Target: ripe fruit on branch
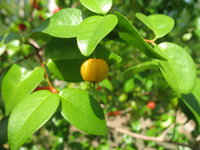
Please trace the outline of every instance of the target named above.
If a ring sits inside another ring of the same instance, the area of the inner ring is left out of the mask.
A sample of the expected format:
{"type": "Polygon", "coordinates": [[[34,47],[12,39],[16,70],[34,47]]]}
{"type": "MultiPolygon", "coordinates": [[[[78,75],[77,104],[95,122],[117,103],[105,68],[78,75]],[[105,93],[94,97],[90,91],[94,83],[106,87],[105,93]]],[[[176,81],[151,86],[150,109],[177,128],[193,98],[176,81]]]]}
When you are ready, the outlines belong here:
{"type": "Polygon", "coordinates": [[[18,27],[20,31],[22,31],[26,30],[26,25],[22,23],[17,25],[19,26],[18,27]]]}
{"type": "Polygon", "coordinates": [[[42,15],[39,15],[39,20],[44,21],[44,19],[42,15]]]}
{"type": "Polygon", "coordinates": [[[112,112],[108,112],[108,116],[117,116],[121,113],[119,111],[116,111],[112,112]]]}
{"type": "Polygon", "coordinates": [[[109,69],[108,66],[108,65],[105,60],[101,59],[89,59],[85,61],[81,66],[81,73],[82,77],[85,81],[92,82],[100,82],[106,78],[108,74],[109,69]]]}
{"type": "Polygon", "coordinates": [[[33,92],[39,91],[42,90],[48,90],[52,92],[53,93],[58,93],[56,89],[53,87],[52,86],[52,90],[49,86],[43,86],[45,87],[40,86],[36,87],[36,88],[33,92]]]}
{"type": "Polygon", "coordinates": [[[149,107],[147,108],[154,109],[155,107],[155,103],[151,101],[152,102],[148,102],[147,106],[149,107]]]}

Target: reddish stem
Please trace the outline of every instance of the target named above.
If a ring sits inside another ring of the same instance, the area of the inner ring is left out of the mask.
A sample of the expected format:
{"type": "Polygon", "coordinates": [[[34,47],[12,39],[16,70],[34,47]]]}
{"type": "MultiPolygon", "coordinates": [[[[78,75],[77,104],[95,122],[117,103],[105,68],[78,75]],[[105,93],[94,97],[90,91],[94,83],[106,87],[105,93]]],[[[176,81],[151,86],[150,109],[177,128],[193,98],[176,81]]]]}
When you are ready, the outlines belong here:
{"type": "Polygon", "coordinates": [[[40,53],[36,53],[37,56],[40,62],[42,67],[43,67],[47,81],[49,85],[50,89],[52,93],[58,93],[56,89],[54,87],[53,88],[51,84],[48,76],[44,65],[41,57],[39,54],[40,53]]]}
{"type": "Polygon", "coordinates": [[[147,42],[152,44],[156,44],[155,43],[153,40],[143,39],[147,42]]]}

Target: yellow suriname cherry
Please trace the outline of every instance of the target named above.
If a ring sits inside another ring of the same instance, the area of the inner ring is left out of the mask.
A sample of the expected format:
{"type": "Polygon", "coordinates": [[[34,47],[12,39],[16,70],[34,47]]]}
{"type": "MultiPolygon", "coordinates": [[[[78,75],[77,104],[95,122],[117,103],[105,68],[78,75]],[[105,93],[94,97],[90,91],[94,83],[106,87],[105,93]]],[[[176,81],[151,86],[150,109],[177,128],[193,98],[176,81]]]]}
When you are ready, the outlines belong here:
{"type": "Polygon", "coordinates": [[[85,81],[92,82],[100,82],[106,78],[108,74],[109,70],[108,65],[105,60],[101,59],[92,59],[92,58],[87,60],[82,64],[81,69],[81,73],[82,77],[85,81]]]}

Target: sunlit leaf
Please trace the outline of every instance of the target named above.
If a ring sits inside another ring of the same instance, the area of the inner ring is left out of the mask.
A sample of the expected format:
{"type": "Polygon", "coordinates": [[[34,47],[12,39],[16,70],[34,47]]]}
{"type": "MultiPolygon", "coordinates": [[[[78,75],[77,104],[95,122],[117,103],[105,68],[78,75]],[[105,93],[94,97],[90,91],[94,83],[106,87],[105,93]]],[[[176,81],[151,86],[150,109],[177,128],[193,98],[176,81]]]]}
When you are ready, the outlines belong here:
{"type": "Polygon", "coordinates": [[[179,93],[182,93],[187,94],[191,92],[195,86],[196,82],[196,68],[193,60],[190,55],[186,52],[186,50],[179,46],[175,44],[166,42],[160,44],[156,47],[158,51],[162,51],[164,55],[168,58],[168,61],[162,61],[160,60],[158,61],[160,69],[162,73],[162,74],[169,85],[173,90],[179,93]]]}
{"type": "Polygon", "coordinates": [[[61,91],[60,94],[61,99],[62,103],[62,114],[64,118],[77,128],[81,130],[90,134],[99,135],[107,135],[107,127],[103,111],[100,105],[96,100],[95,98],[91,96],[88,92],[78,89],[73,89],[69,88],[61,91]]]}
{"type": "Polygon", "coordinates": [[[167,60],[164,56],[152,48],[144,39],[135,28],[128,20],[128,19],[121,14],[119,13],[115,13],[115,14],[118,18],[118,23],[116,27],[116,29],[119,33],[119,37],[124,40],[127,44],[131,45],[137,48],[144,53],[149,57],[157,59],[166,60],[167,60]]]}
{"type": "Polygon", "coordinates": [[[77,38],[78,46],[80,50],[83,55],[87,56],[91,55],[100,41],[110,32],[111,32],[116,25],[117,23],[117,18],[115,15],[109,14],[111,15],[103,16],[93,16],[89,17],[80,23],[77,38]]]}
{"type": "Polygon", "coordinates": [[[173,19],[171,17],[161,14],[155,14],[147,16],[141,13],[137,13],[136,16],[136,17],[146,25],[153,31],[157,38],[158,38],[162,37],[170,32],[173,28],[175,23],[173,19]]]}
{"type": "Polygon", "coordinates": [[[2,89],[1,87],[3,99],[5,105],[6,111],[6,115],[10,115],[9,114],[18,103],[20,101],[34,90],[44,77],[44,71],[42,67],[38,67],[34,69],[34,67],[29,63],[25,61],[25,62],[18,64],[13,64],[12,66],[5,75],[2,82],[2,89]]]}
{"type": "Polygon", "coordinates": [[[106,14],[110,9],[112,5],[112,0],[80,0],[81,4],[87,8],[88,9],[96,13],[101,14],[106,14]]]}
{"type": "Polygon", "coordinates": [[[8,141],[11,148],[11,150],[16,150],[37,130],[46,123],[55,112],[59,104],[60,99],[58,94],[53,94],[49,91],[45,90],[40,90],[42,91],[35,92],[28,96],[19,103],[12,112],[9,119],[8,128],[8,141]]]}
{"type": "Polygon", "coordinates": [[[82,20],[82,15],[80,10],[79,9],[71,8],[66,8],[68,9],[63,9],[54,14],[51,18],[48,19],[43,22],[37,27],[33,30],[33,33],[40,32],[56,37],[65,38],[69,38],[77,36],[78,26],[82,20]]]}

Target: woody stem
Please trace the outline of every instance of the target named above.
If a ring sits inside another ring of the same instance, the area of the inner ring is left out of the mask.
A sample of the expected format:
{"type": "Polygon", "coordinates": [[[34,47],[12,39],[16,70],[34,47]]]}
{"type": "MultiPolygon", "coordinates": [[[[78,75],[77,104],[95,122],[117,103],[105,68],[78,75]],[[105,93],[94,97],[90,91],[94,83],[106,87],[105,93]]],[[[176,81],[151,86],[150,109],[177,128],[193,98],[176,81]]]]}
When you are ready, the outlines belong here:
{"type": "Polygon", "coordinates": [[[40,62],[42,67],[43,67],[46,78],[48,83],[51,90],[51,92],[53,88],[50,82],[49,78],[47,74],[47,72],[43,63],[41,56],[40,57],[39,53],[36,53],[37,56],[40,62]]]}

